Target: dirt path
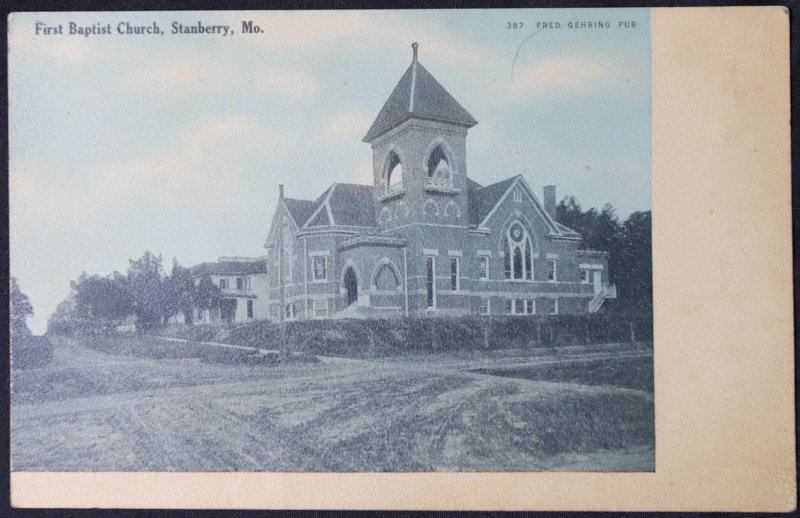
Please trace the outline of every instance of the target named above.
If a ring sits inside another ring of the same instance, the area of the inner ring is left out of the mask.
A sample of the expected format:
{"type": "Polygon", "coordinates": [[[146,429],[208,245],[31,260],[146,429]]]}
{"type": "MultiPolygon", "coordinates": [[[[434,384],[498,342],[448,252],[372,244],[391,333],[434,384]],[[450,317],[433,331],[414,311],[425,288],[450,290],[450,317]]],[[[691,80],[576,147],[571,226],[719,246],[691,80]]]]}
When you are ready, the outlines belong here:
{"type": "MultiPolygon", "coordinates": [[[[652,393],[615,387],[498,377],[464,370],[485,366],[484,359],[441,355],[426,363],[414,358],[375,360],[327,358],[316,364],[237,366],[205,363],[195,358],[153,360],[97,353],[74,340],[58,339],[54,363],[46,368],[12,373],[12,467],[17,470],[400,470],[472,469],[485,470],[532,469],[653,469],[652,393]]],[[[574,350],[532,355],[507,354],[501,364],[514,366],[552,362],[587,362],[598,358],[622,361],[648,353],[621,350],[587,351],[574,350]]]]}

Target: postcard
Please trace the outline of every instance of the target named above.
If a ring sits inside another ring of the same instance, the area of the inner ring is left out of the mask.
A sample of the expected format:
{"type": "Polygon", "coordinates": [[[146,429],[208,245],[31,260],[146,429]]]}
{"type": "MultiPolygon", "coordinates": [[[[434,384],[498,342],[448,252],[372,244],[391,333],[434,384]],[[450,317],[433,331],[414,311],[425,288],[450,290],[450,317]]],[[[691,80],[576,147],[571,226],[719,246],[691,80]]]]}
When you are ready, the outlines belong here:
{"type": "Polygon", "coordinates": [[[782,8],[682,9],[596,9],[99,12],[19,12],[9,16],[9,165],[11,280],[11,498],[16,507],[471,509],[787,510],[795,506],[788,116],[788,16],[782,8]],[[749,37],[734,44],[738,27],[749,37]]]}

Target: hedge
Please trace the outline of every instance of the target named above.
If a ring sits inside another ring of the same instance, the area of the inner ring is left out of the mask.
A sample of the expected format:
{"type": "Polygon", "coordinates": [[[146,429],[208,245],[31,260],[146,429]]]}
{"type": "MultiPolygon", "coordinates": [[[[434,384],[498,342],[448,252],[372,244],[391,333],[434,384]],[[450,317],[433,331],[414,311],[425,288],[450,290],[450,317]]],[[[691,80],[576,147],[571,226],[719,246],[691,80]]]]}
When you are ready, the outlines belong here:
{"type": "MultiPolygon", "coordinates": [[[[652,317],[648,314],[614,313],[598,314],[583,315],[421,318],[348,320],[315,320],[285,322],[286,347],[290,350],[319,354],[352,356],[397,354],[407,351],[466,350],[488,347],[494,349],[636,342],[652,342],[652,317]],[[631,340],[631,325],[635,333],[631,340]]],[[[278,350],[282,348],[280,324],[268,320],[234,326],[226,330],[224,339],[225,343],[278,350]]]]}

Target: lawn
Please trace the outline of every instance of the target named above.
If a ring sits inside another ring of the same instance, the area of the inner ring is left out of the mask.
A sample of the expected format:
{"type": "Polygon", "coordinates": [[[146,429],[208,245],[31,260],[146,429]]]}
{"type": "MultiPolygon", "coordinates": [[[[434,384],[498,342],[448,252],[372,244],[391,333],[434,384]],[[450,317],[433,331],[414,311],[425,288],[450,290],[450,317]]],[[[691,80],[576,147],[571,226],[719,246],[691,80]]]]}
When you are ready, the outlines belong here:
{"type": "Polygon", "coordinates": [[[439,354],[429,363],[425,356],[388,359],[321,358],[315,362],[238,361],[254,355],[249,351],[131,336],[84,340],[54,338],[54,363],[44,368],[12,371],[11,459],[14,470],[151,470],[400,471],[457,470],[652,470],[654,466],[653,399],[644,382],[611,383],[616,372],[644,372],[653,355],[646,352],[630,358],[630,351],[604,348],[599,362],[597,349],[487,352],[486,357],[439,354]],[[527,370],[542,362],[538,378],[506,377],[473,371],[489,362],[524,363],[527,370]],[[580,358],[596,358],[581,364],[598,374],[578,376],[580,358]]]}
{"type": "Polygon", "coordinates": [[[604,385],[653,392],[653,364],[652,357],[629,358],[625,361],[618,359],[611,359],[546,363],[542,365],[497,369],[479,369],[475,371],[496,376],[535,380],[573,383],[588,385],[604,385]]]}

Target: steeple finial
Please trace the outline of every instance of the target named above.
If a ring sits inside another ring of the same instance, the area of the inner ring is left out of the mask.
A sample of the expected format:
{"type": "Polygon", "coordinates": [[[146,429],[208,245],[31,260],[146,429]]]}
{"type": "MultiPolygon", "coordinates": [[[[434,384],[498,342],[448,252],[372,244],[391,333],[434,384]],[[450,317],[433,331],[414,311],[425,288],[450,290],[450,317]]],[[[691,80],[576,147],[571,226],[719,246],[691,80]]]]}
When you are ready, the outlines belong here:
{"type": "Polygon", "coordinates": [[[418,58],[418,49],[419,45],[416,41],[412,43],[413,55],[413,60],[412,62],[416,63],[418,58]]]}

